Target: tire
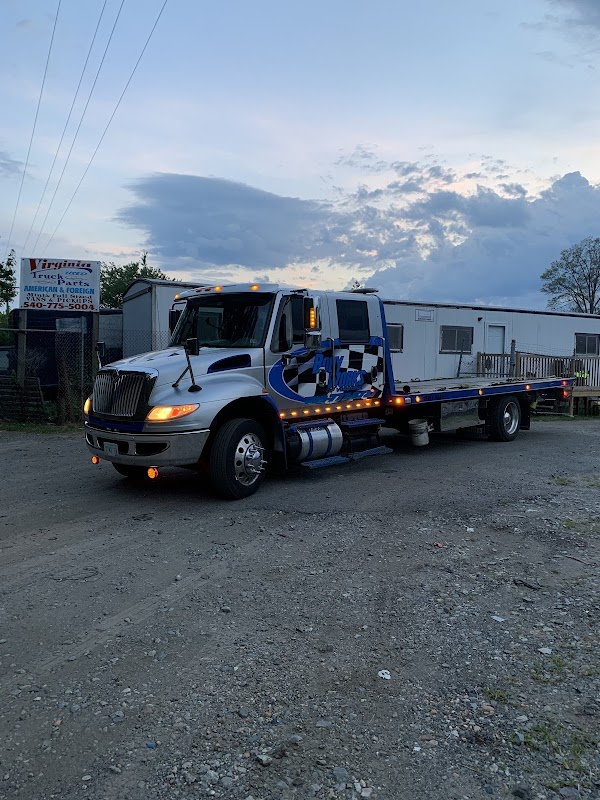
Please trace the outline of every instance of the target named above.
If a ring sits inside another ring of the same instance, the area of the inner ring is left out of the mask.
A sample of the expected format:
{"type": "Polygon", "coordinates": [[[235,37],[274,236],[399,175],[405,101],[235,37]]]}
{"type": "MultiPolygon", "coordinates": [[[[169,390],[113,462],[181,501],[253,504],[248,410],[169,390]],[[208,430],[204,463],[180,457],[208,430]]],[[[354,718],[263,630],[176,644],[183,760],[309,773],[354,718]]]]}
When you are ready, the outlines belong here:
{"type": "Polygon", "coordinates": [[[267,454],[265,431],[258,423],[250,419],[237,418],[227,422],[217,431],[210,454],[210,480],[214,492],[222,498],[230,500],[240,499],[250,496],[256,492],[264,480],[267,454]]]}
{"type": "Polygon", "coordinates": [[[493,441],[506,442],[514,440],[519,432],[521,420],[521,410],[518,398],[512,394],[507,396],[496,398],[491,402],[488,408],[487,422],[489,430],[490,437],[493,441]]]}
{"type": "Polygon", "coordinates": [[[134,465],[118,464],[120,463],[111,462],[115,470],[123,476],[131,479],[140,480],[147,479],[147,467],[145,467],[134,465]]]}

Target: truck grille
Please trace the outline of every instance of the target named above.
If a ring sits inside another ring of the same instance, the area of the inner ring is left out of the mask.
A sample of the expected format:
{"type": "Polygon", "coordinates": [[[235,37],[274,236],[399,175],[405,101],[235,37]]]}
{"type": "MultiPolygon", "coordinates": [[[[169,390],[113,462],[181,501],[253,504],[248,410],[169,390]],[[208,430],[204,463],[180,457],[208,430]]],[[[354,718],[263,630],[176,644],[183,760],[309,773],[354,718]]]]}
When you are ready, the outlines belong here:
{"type": "Polygon", "coordinates": [[[93,411],[98,414],[119,417],[134,417],[139,408],[140,400],[147,401],[153,381],[153,379],[141,372],[125,372],[114,369],[100,371],[95,380],[93,392],[93,411]]]}

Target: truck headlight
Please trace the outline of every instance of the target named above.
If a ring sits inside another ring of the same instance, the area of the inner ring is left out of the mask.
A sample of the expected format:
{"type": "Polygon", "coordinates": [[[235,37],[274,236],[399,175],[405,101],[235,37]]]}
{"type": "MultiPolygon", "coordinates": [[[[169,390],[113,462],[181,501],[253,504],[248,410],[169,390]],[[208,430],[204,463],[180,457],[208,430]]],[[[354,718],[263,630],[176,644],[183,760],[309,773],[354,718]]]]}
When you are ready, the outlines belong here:
{"type": "Polygon", "coordinates": [[[92,405],[92,396],[89,396],[86,400],[83,407],[83,412],[85,416],[89,416],[92,411],[93,406],[92,405]]]}
{"type": "Polygon", "coordinates": [[[146,417],[146,422],[158,422],[167,421],[183,417],[192,413],[198,408],[200,404],[185,404],[187,405],[173,406],[156,406],[152,408],[146,417]]]}

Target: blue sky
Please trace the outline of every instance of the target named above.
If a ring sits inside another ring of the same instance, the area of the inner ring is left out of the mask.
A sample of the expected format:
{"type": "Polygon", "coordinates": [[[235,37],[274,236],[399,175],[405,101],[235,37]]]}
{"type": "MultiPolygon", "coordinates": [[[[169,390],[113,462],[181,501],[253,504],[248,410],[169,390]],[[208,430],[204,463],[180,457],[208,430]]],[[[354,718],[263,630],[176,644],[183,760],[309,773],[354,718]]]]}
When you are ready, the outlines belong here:
{"type": "Polygon", "coordinates": [[[596,0],[516,0],[503,3],[385,0],[307,0],[283,3],[275,0],[170,0],[97,154],[54,237],[50,239],[86,167],[163,4],[163,0],[125,0],[55,200],[49,206],[122,0],[108,0],[61,149],[38,215],[33,221],[105,0],[62,0],[40,110],[12,236],[8,239],[28,149],[58,0],[0,0],[0,102],[4,112],[0,135],[0,260],[9,245],[20,256],[88,258],[124,263],[148,248],[150,262],[176,277],[201,280],[264,280],[341,289],[353,279],[380,287],[385,296],[433,301],[480,302],[526,307],[545,307],[538,276],[563,249],[585,237],[600,235],[600,3],[596,0]]]}

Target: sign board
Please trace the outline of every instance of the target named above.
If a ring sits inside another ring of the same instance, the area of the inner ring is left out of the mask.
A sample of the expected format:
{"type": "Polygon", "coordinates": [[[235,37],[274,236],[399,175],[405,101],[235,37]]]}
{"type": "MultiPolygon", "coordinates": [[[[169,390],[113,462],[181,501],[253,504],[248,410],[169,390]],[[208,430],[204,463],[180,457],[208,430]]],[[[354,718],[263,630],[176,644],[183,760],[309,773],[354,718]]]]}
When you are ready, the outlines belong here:
{"type": "Polygon", "coordinates": [[[38,309],[68,311],[98,311],[100,304],[100,262],[79,260],[21,258],[19,307],[25,309],[38,309]]]}

